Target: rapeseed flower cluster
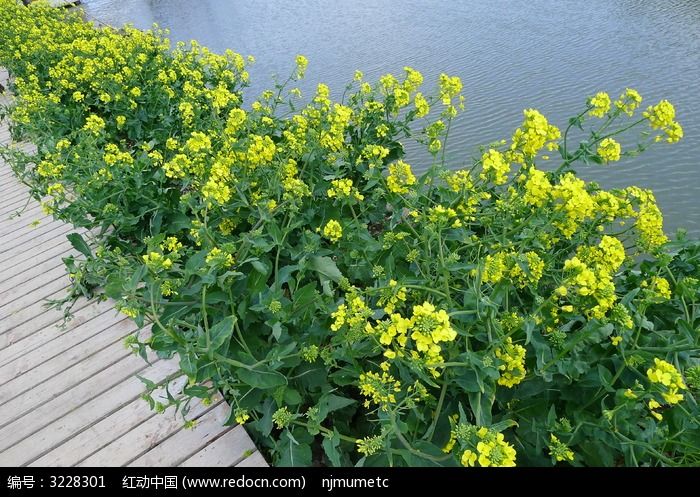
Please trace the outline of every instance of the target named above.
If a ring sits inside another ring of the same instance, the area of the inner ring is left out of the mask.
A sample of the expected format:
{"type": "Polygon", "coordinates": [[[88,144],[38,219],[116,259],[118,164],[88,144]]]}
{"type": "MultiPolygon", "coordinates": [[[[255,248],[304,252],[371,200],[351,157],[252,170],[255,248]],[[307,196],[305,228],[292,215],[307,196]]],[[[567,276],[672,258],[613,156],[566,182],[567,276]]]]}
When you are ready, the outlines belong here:
{"type": "MultiPolygon", "coordinates": [[[[584,304],[585,300],[581,302],[582,310],[588,315],[594,318],[601,319],[612,309],[617,299],[613,277],[625,259],[624,247],[618,239],[605,235],[597,247],[579,247],[576,256],[566,260],[564,264],[565,282],[575,295],[591,299],[592,304],[584,304]]],[[[628,324],[629,320],[625,316],[618,318],[623,320],[624,324],[628,324]]]]}
{"type": "Polygon", "coordinates": [[[648,281],[643,281],[640,286],[645,289],[648,289],[652,297],[663,300],[670,300],[672,295],[671,292],[670,285],[667,279],[659,276],[654,276],[648,281]]]}
{"type": "Polygon", "coordinates": [[[235,262],[233,255],[227,251],[221,249],[217,247],[213,247],[208,253],[205,259],[206,263],[212,266],[217,266],[225,268],[228,268],[233,266],[235,262]]]}
{"type": "Polygon", "coordinates": [[[401,392],[401,383],[389,373],[384,371],[380,374],[375,372],[366,372],[359,375],[359,386],[360,392],[366,399],[364,403],[365,408],[375,404],[382,410],[388,410],[391,405],[397,403],[396,393],[401,392]]]}
{"type": "Polygon", "coordinates": [[[484,260],[484,268],[482,272],[482,281],[486,283],[490,283],[497,284],[506,278],[521,288],[531,284],[536,285],[541,278],[545,268],[545,263],[538,254],[532,251],[529,251],[523,254],[519,254],[514,252],[499,252],[487,255],[484,260]]]}
{"type": "Polygon", "coordinates": [[[557,146],[555,142],[560,136],[560,130],[555,126],[550,124],[547,120],[541,113],[534,109],[525,109],[524,114],[525,118],[520,128],[516,129],[512,137],[511,154],[515,162],[522,163],[524,159],[532,159],[544,146],[553,151],[557,146]]]}
{"type": "MultiPolygon", "coordinates": [[[[683,130],[680,124],[675,121],[675,108],[668,100],[661,100],[657,105],[648,107],[643,113],[644,118],[648,119],[650,126],[654,129],[658,129],[663,130],[666,135],[666,141],[670,143],[674,143],[680,140],[683,136],[683,130]]],[[[657,136],[657,141],[661,139],[661,136],[657,136]]]]}
{"type": "Polygon", "coordinates": [[[348,199],[352,198],[358,201],[364,200],[364,195],[361,194],[358,189],[353,186],[353,180],[346,178],[342,179],[331,180],[331,186],[327,191],[327,195],[329,198],[348,199]]]}
{"type": "Polygon", "coordinates": [[[331,331],[338,331],[347,326],[351,331],[359,332],[364,330],[367,320],[372,313],[371,309],[367,305],[361,296],[354,292],[350,292],[347,296],[346,303],[340,305],[331,315],[333,322],[330,326],[331,331]]]}
{"type": "Polygon", "coordinates": [[[525,364],[525,359],[526,351],[524,347],[513,343],[512,339],[508,337],[502,347],[497,348],[495,352],[495,357],[502,362],[498,367],[500,374],[497,384],[511,388],[520,383],[524,378],[526,373],[525,364]]]}
{"type": "Polygon", "coordinates": [[[651,383],[659,385],[662,389],[662,396],[665,402],[672,405],[680,402],[684,397],[680,390],[685,390],[687,388],[679,371],[671,364],[655,357],[653,366],[647,370],[646,374],[651,383]]]}
{"type": "Polygon", "coordinates": [[[388,168],[389,174],[387,178],[387,187],[392,193],[403,194],[408,193],[410,187],[416,183],[416,179],[411,170],[411,166],[403,161],[401,160],[389,164],[388,168]]]}
{"type": "Polygon", "coordinates": [[[323,236],[329,240],[334,243],[339,241],[343,235],[343,230],[341,224],[336,220],[331,220],[323,227],[323,236]]]}
{"type": "MultiPolygon", "coordinates": [[[[195,43],[170,46],[163,31],[95,29],[71,14],[0,0],[0,61],[14,74],[15,106],[9,112],[20,130],[41,145],[37,155],[15,161],[38,195],[51,195],[43,208],[98,233],[94,255],[72,259],[71,278],[82,293],[110,277],[110,289],[143,274],[117,301],[122,313],[139,320],[161,319],[151,341],[133,343],[165,353],[178,352],[216,372],[207,378],[235,407],[232,418],[240,424],[267,416],[284,438],[271,444],[273,459],[283,457],[289,433],[304,450],[292,451],[303,460],[312,437],[323,436],[328,459],[340,452],[342,463],[370,455],[372,464],[401,460],[397,448],[417,459],[435,460],[424,448],[438,442],[447,420],[454,427],[445,452],[465,466],[514,466],[516,445],[526,452],[524,460],[589,463],[590,451],[577,449],[578,442],[612,429],[639,443],[634,455],[658,453],[675,462],[691,430],[677,407],[667,432],[639,433],[652,420],[628,420],[640,411],[659,420],[683,398],[699,374],[686,367],[687,388],[680,372],[688,354],[678,355],[679,367],[657,361],[647,372],[648,386],[620,387],[619,368],[637,369],[646,364],[646,350],[668,351],[669,320],[653,311],[683,309],[673,292],[693,308],[689,274],[666,281],[660,257],[666,240],[660,212],[650,191],[633,188],[605,191],[574,176],[576,161],[618,161],[623,155],[615,119],[636,113],[643,98],[630,88],[614,101],[603,91],[590,98],[584,112],[568,124],[593,126],[585,146],[576,148],[538,110],[526,109],[522,124],[507,141],[489,143],[469,167],[447,147],[450,122],[464,105],[459,78],[441,75],[436,94],[420,93],[424,76],[406,66],[404,78],[386,74],[374,86],[359,72],[339,103],[332,100],[330,87],[321,83],[306,105],[296,82],[307,71],[308,59],[299,55],[289,81],[265,92],[241,110],[251,60],[229,51],[218,55],[195,43]],[[230,342],[212,353],[196,331],[205,322],[218,322],[224,312],[240,319],[230,342]],[[403,138],[410,134],[432,154],[433,165],[422,175],[414,174],[403,138]],[[530,419],[530,389],[543,383],[551,417],[530,419]],[[198,305],[189,305],[201,291],[207,302],[206,317],[198,305]],[[440,115],[416,128],[416,118],[429,117],[438,105],[440,115]],[[601,399],[635,409],[603,409],[601,399]],[[554,409],[573,417],[572,423],[554,420],[554,409]],[[540,158],[556,163],[545,171],[534,164],[540,158]],[[476,420],[493,426],[466,425],[467,418],[476,420]],[[641,276],[630,270],[642,258],[641,276]],[[278,386],[258,388],[265,379],[278,386]]],[[[657,140],[678,141],[683,133],[670,103],[663,101],[643,113],[657,140]]],[[[630,454],[610,444],[614,461],[630,454]]]]}
{"type": "Polygon", "coordinates": [[[620,96],[618,100],[615,101],[615,106],[620,109],[624,112],[631,117],[636,109],[639,107],[642,101],[642,97],[637,90],[633,89],[627,88],[620,96]]]}
{"type": "Polygon", "coordinates": [[[568,461],[574,461],[574,454],[567,445],[560,441],[558,437],[551,433],[550,437],[550,441],[548,445],[550,457],[551,455],[557,462],[568,461]]]}
{"type": "Polygon", "coordinates": [[[507,175],[510,171],[510,165],[506,160],[503,154],[493,149],[489,149],[482,157],[482,171],[480,175],[481,179],[486,180],[491,179],[495,185],[499,185],[503,184],[508,180],[507,175]]]}
{"type": "Polygon", "coordinates": [[[607,93],[603,92],[599,92],[589,100],[589,105],[593,108],[589,111],[589,115],[601,118],[605,116],[609,111],[611,107],[611,101],[610,97],[607,93]]]}
{"type": "Polygon", "coordinates": [[[483,467],[516,467],[516,452],[513,446],[506,441],[503,434],[483,426],[479,427],[463,423],[454,425],[450,435],[450,439],[442,451],[449,453],[454,450],[455,445],[459,443],[461,455],[459,459],[462,465],[466,467],[478,466],[483,467]]]}
{"type": "Polygon", "coordinates": [[[160,253],[156,252],[150,252],[142,256],[142,258],[148,268],[152,271],[157,273],[158,272],[171,269],[173,264],[173,260],[169,258],[160,253]]]}
{"type": "Polygon", "coordinates": [[[620,144],[611,138],[604,138],[600,143],[597,149],[598,155],[606,162],[611,162],[618,161],[621,156],[621,148],[620,144]]]}

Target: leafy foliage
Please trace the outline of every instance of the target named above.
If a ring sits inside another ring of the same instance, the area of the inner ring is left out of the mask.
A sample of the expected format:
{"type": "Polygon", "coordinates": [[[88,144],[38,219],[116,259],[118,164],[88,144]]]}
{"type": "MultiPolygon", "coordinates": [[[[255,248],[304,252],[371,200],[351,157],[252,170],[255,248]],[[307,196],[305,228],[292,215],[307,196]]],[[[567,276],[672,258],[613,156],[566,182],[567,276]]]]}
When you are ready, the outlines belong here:
{"type": "Polygon", "coordinates": [[[11,155],[15,170],[54,216],[90,230],[90,238],[68,237],[81,256],[66,259],[75,286],[72,297],[104,295],[117,299],[119,309],[142,325],[152,324],[151,336],[132,336],[127,343],[141,354],[147,347],[166,357],[179,354],[181,370],[191,379],[184,399],[170,398],[186,415],[189,400],[223,392],[232,407],[230,422],[246,423],[279,465],[505,465],[693,465],[700,461],[697,394],[700,383],[698,344],[699,244],[683,237],[668,243],[652,192],[634,187],[608,192],[575,176],[574,165],[611,163],[660,141],[675,142],[683,136],[672,105],[665,100],[638,115],[642,96],[629,88],[615,101],[602,92],[592,97],[562,133],[536,110],[528,109],[510,140],[491,143],[463,169],[451,169],[445,147],[450,124],[463,107],[460,79],[442,74],[433,95],[419,92],[424,77],[409,67],[402,79],[388,74],[372,85],[359,73],[336,103],[325,84],[306,102],[294,85],[303,75],[308,61],[299,55],[291,76],[243,107],[249,59],[229,51],[219,56],[196,44],[170,46],[164,31],[98,29],[73,14],[0,0],[0,62],[11,71],[16,102],[10,110],[14,132],[37,143],[37,156],[11,155]],[[426,172],[416,177],[401,144],[410,138],[425,144],[433,160],[426,172]],[[639,131],[637,148],[622,149],[614,137],[639,131]],[[575,148],[570,135],[578,131],[582,139],[575,148]]]}

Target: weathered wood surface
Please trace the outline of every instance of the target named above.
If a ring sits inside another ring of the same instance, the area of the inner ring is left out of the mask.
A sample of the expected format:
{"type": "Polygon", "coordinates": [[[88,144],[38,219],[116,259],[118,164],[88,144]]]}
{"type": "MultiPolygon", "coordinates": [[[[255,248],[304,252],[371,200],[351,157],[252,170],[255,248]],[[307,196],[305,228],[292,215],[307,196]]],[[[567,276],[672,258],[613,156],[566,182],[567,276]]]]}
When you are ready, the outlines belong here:
{"type": "MultiPolygon", "coordinates": [[[[145,389],[137,374],[155,382],[166,381],[171,394],[179,395],[186,379],[178,375],[177,359],[165,360],[150,357],[150,364],[129,352],[123,344],[124,338],[135,332],[147,337],[148,330],[141,330],[114,309],[113,302],[78,301],[73,309],[74,317],[63,326],[63,312],[46,308],[46,300],[63,298],[69,285],[62,258],[74,253],[66,235],[77,230],[44,214],[36,201],[29,198],[28,188],[16,179],[9,166],[0,159],[0,466],[112,466],[116,465],[167,466],[267,466],[242,426],[228,427],[223,425],[230,409],[220,397],[208,405],[193,403],[188,418],[198,421],[193,429],[184,429],[182,418],[173,416],[172,408],[162,415],[154,413],[140,396],[145,389]]],[[[0,124],[0,147],[11,142],[7,121],[0,124]]],[[[0,68],[0,83],[7,88],[7,74],[0,68]]],[[[9,96],[1,96],[0,105],[7,104],[9,96]]],[[[31,152],[31,145],[14,145],[31,152]]],[[[155,394],[166,397],[163,388],[155,394]]]]}

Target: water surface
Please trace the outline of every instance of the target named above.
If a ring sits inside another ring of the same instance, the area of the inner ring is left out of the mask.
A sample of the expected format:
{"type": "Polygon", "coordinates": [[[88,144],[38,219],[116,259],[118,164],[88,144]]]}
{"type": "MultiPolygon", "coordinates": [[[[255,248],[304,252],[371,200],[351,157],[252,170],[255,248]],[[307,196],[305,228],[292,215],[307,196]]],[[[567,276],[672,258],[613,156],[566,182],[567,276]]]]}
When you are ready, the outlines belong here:
{"type": "MultiPolygon", "coordinates": [[[[605,89],[614,97],[627,87],[636,87],[645,98],[644,106],[665,97],[674,103],[686,137],[676,145],[660,144],[639,157],[626,159],[611,166],[578,169],[583,176],[609,188],[635,185],[653,189],[665,215],[665,228],[670,233],[680,226],[700,235],[700,169],[696,153],[700,144],[700,3],[696,0],[510,0],[353,0],[349,1],[283,0],[82,0],[88,14],[111,25],[133,24],[144,29],[156,23],[171,30],[172,40],[196,40],[218,52],[228,48],[257,57],[251,72],[254,93],[266,88],[272,74],[286,75],[294,68],[294,55],[305,54],[310,60],[304,89],[308,95],[319,81],[328,83],[337,98],[357,68],[372,80],[387,72],[400,73],[407,64],[421,71],[430,85],[442,71],[462,77],[468,108],[455,122],[449,148],[455,167],[475,153],[477,145],[509,136],[522,119],[522,108],[536,107],[560,127],[583,106],[586,96],[605,89]]],[[[411,148],[417,167],[423,156],[411,148]]]]}

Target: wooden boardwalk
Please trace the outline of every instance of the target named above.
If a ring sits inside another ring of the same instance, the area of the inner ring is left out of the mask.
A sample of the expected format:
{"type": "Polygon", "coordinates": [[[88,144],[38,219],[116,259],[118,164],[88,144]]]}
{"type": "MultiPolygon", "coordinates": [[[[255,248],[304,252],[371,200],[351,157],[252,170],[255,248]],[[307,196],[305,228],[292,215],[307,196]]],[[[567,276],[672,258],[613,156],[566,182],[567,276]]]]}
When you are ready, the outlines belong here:
{"type": "MultiPolygon", "coordinates": [[[[71,227],[43,214],[37,202],[29,199],[28,190],[15,179],[8,165],[0,160],[0,466],[266,466],[265,462],[242,426],[230,427],[222,426],[229,414],[229,406],[220,398],[208,405],[194,404],[188,418],[197,420],[196,428],[184,429],[182,418],[170,410],[156,415],[141,397],[145,387],[136,375],[158,382],[167,380],[171,393],[177,393],[185,385],[185,378],[177,375],[177,359],[165,360],[150,356],[150,364],[129,352],[122,341],[137,330],[135,323],[114,311],[112,302],[79,301],[74,308],[74,318],[61,330],[62,313],[45,307],[46,299],[62,297],[70,283],[61,258],[74,252],[65,235],[74,231],[71,227]],[[23,214],[14,215],[26,205],[23,214]]],[[[0,145],[11,142],[7,123],[0,123],[0,145]]],[[[0,84],[7,86],[6,73],[0,73],[0,84]]],[[[6,97],[0,97],[0,103],[7,102],[6,97]]]]}

